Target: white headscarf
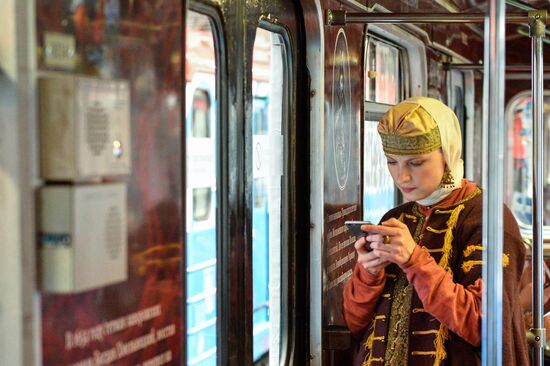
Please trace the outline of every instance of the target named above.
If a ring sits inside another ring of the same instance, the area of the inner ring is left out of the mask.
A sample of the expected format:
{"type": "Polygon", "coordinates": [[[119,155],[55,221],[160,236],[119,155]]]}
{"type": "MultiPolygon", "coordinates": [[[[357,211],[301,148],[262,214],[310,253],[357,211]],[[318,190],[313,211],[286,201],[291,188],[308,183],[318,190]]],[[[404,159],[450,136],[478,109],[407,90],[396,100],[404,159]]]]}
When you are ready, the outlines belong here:
{"type": "MultiPolygon", "coordinates": [[[[419,106],[432,117],[437,126],[441,142],[441,147],[446,165],[452,178],[452,184],[440,184],[439,187],[428,196],[422,199],[417,201],[420,205],[430,206],[439,202],[449,195],[452,191],[462,186],[462,181],[464,173],[463,161],[461,157],[462,140],[459,122],[455,114],[451,109],[441,102],[435,99],[426,97],[412,97],[400,103],[407,103],[419,106]]],[[[406,135],[411,134],[411,126],[398,127],[394,122],[395,131],[387,131],[387,126],[384,126],[384,117],[380,122],[378,131],[386,135],[386,142],[389,134],[399,135],[399,128],[407,129],[406,135]]],[[[409,118],[406,114],[401,117],[400,125],[413,124],[419,119],[409,118]]],[[[396,116],[387,117],[395,120],[396,116]]],[[[424,125],[420,127],[421,129],[426,127],[424,120],[424,125]]],[[[392,109],[386,113],[391,115],[392,109]]]]}
{"type": "Polygon", "coordinates": [[[454,190],[462,187],[462,181],[464,173],[464,164],[461,158],[462,140],[460,126],[458,119],[453,111],[443,103],[433,98],[416,97],[408,99],[421,105],[433,118],[437,124],[440,132],[441,142],[441,147],[446,165],[449,170],[452,177],[453,183],[445,186],[441,185],[427,197],[417,201],[420,205],[430,206],[439,202],[449,195],[454,190]]]}

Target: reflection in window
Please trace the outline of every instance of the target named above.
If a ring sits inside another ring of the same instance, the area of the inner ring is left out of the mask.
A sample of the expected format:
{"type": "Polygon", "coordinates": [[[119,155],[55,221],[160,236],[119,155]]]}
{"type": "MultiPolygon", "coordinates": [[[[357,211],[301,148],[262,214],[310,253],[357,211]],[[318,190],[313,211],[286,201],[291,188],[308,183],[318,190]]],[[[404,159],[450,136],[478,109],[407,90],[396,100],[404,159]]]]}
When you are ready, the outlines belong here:
{"type": "Polygon", "coordinates": [[[196,89],[194,93],[192,105],[192,137],[210,137],[210,102],[208,92],[204,90],[200,89],[196,89]]]}
{"type": "Polygon", "coordinates": [[[266,135],[268,132],[268,115],[267,117],[268,109],[268,98],[264,97],[255,96],[253,104],[253,134],[258,135],[266,135]]]}
{"type": "Polygon", "coordinates": [[[216,175],[217,158],[216,151],[217,142],[216,133],[216,62],[211,20],[206,16],[189,10],[187,15],[185,56],[187,73],[186,80],[186,165],[186,319],[187,365],[202,366],[217,364],[217,313],[216,304],[217,274],[216,193],[217,180],[216,175]]]}
{"type": "Polygon", "coordinates": [[[262,364],[268,360],[270,364],[279,366],[281,310],[281,282],[282,208],[284,152],[284,142],[282,133],[283,121],[288,105],[285,101],[285,76],[288,72],[285,66],[286,50],[281,35],[258,28],[253,51],[253,89],[252,151],[253,185],[253,215],[252,219],[253,235],[252,251],[253,259],[252,269],[253,275],[253,360],[262,364]]]}
{"type": "Polygon", "coordinates": [[[255,178],[254,181],[253,195],[254,209],[265,209],[267,201],[266,192],[267,194],[267,186],[265,178],[255,178]]]}
{"type": "Polygon", "coordinates": [[[462,88],[457,86],[454,86],[453,99],[453,104],[452,108],[458,119],[460,124],[461,128],[464,126],[465,114],[464,96],[462,88]]]}
{"type": "Polygon", "coordinates": [[[371,36],[367,42],[367,49],[365,63],[365,99],[368,101],[389,104],[396,104],[401,100],[402,96],[400,57],[400,49],[395,46],[377,39],[371,36]]]}
{"type": "MultiPolygon", "coordinates": [[[[505,184],[506,192],[506,201],[522,228],[532,225],[532,188],[533,180],[532,171],[533,167],[532,148],[532,131],[533,117],[531,97],[530,93],[521,93],[510,102],[506,112],[507,128],[507,146],[505,184]]],[[[544,129],[543,153],[545,157],[550,156],[550,116],[547,112],[550,108],[550,92],[544,94],[544,115],[543,119],[544,129]]],[[[544,159],[543,176],[544,197],[548,197],[550,190],[550,160],[544,159]]],[[[550,225],[550,208],[549,199],[543,198],[543,216],[545,225],[550,225]]]]}
{"type": "MultiPolygon", "coordinates": [[[[465,77],[463,72],[459,70],[450,70],[448,76],[449,74],[448,83],[448,94],[449,106],[453,111],[457,117],[463,135],[465,134],[466,118],[465,91],[465,77]]],[[[463,138],[464,153],[466,144],[463,138]]]]}
{"type": "Polygon", "coordinates": [[[208,187],[201,188],[197,188],[193,189],[193,219],[196,221],[204,221],[208,219],[210,215],[210,208],[212,197],[212,190],[208,187]]]}
{"type": "Polygon", "coordinates": [[[377,129],[377,122],[371,121],[366,121],[364,127],[364,156],[363,160],[364,164],[363,169],[363,219],[376,223],[381,219],[384,213],[395,206],[395,188],[393,180],[387,167],[387,161],[377,129]]]}

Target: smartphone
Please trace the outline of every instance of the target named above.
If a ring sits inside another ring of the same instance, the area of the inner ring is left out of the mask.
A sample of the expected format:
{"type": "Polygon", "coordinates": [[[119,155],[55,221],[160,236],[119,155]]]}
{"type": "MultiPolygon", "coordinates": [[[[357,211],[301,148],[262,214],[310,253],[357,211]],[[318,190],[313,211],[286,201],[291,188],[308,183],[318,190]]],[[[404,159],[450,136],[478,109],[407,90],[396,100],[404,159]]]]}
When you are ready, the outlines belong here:
{"type": "Polygon", "coordinates": [[[368,234],[367,233],[361,230],[361,225],[369,224],[373,224],[369,221],[346,221],[345,224],[350,232],[357,237],[365,236],[368,234]]]}

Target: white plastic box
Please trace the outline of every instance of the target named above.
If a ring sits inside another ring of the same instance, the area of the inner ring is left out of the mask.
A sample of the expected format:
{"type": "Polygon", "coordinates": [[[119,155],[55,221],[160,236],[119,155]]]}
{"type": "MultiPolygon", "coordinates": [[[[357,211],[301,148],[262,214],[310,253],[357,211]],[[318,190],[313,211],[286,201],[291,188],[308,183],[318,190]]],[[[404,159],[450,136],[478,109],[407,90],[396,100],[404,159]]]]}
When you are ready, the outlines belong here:
{"type": "Polygon", "coordinates": [[[126,280],[128,276],[127,253],[127,221],[126,188],[124,184],[117,183],[90,185],[54,185],[41,188],[39,192],[39,211],[38,224],[39,230],[41,287],[44,292],[65,293],[79,292],[112,284],[126,280]]]}
{"type": "Polygon", "coordinates": [[[130,92],[128,83],[123,80],[107,80],[63,74],[53,74],[39,78],[40,162],[40,174],[43,179],[51,181],[84,181],[96,177],[129,174],[131,166],[130,151],[130,92]]]}

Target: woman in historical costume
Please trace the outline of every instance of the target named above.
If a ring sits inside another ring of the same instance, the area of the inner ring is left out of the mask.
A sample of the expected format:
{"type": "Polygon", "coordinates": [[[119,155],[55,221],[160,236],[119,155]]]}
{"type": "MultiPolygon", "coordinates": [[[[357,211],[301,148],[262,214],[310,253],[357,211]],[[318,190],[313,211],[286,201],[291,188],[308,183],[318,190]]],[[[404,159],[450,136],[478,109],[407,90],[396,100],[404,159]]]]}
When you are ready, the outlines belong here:
{"type": "MultiPolygon", "coordinates": [[[[379,225],[362,225],[366,235],[355,242],[358,259],[352,277],[344,288],[344,315],[350,331],[362,342],[354,363],[358,365],[475,365],[480,363],[482,291],[482,192],[475,184],[463,178],[463,163],[460,157],[462,143],[459,123],[454,113],[442,103],[432,98],[417,97],[406,100],[391,108],[379,122],[378,129],[392,178],[407,202],[387,212],[379,225]]],[[[509,209],[504,207],[503,277],[503,365],[527,365],[529,361],[522,311],[518,299],[520,278],[524,264],[525,250],[517,224],[509,209]]]]}

